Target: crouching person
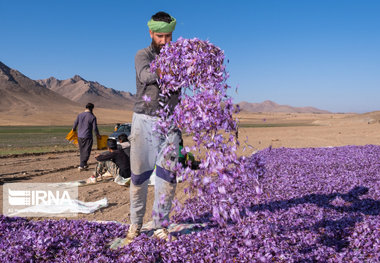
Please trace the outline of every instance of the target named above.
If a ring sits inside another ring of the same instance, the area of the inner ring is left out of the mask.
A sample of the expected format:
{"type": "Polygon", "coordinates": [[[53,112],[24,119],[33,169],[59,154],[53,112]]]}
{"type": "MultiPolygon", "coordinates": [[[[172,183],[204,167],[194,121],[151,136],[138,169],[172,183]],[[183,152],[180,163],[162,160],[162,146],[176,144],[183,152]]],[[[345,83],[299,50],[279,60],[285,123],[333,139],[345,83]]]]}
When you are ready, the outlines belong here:
{"type": "Polygon", "coordinates": [[[108,151],[102,153],[95,156],[95,157],[98,162],[95,169],[94,175],[87,180],[87,183],[95,183],[107,177],[114,177],[115,182],[120,185],[129,185],[130,181],[131,174],[130,167],[130,162],[129,158],[122,149],[118,149],[116,140],[112,139],[107,140],[108,151]]]}

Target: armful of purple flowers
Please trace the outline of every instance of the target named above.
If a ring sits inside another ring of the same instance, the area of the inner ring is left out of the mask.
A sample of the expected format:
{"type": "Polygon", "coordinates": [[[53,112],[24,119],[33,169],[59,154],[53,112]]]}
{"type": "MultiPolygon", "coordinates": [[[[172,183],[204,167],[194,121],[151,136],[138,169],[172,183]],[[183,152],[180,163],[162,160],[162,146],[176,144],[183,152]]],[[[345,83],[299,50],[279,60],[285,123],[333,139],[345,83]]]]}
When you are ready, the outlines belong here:
{"type": "Polygon", "coordinates": [[[172,127],[180,127],[184,133],[192,134],[194,145],[191,149],[203,157],[199,165],[200,169],[195,171],[178,167],[176,173],[189,181],[190,185],[188,191],[194,193],[194,204],[197,203],[200,211],[213,213],[213,219],[222,225],[228,220],[236,221],[239,217],[237,212],[238,204],[234,202],[223,202],[233,193],[236,186],[242,180],[250,181],[255,185],[254,190],[258,184],[257,167],[251,167],[244,159],[238,158],[236,153],[238,141],[236,137],[237,123],[232,114],[237,111],[227,91],[230,87],[226,83],[228,76],[224,63],[224,52],[209,42],[197,39],[180,39],[163,47],[159,55],[151,64],[151,71],[160,72],[158,82],[160,86],[160,96],[169,99],[172,93],[180,92],[180,99],[178,105],[172,110],[165,104],[159,112],[160,119],[156,128],[164,136],[172,127]],[[202,178],[210,178],[203,181],[202,178]]]}

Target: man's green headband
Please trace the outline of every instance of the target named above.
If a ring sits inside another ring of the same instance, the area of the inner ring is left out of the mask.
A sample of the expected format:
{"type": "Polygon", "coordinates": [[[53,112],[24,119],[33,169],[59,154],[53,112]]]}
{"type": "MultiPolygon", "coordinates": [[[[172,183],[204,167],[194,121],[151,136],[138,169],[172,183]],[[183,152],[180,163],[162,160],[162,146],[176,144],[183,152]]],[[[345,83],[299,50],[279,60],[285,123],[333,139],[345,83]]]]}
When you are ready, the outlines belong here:
{"type": "Polygon", "coordinates": [[[169,23],[161,21],[156,21],[152,19],[148,21],[147,25],[151,31],[159,33],[169,33],[174,31],[176,24],[176,20],[174,17],[170,17],[172,18],[172,21],[169,23]]]}

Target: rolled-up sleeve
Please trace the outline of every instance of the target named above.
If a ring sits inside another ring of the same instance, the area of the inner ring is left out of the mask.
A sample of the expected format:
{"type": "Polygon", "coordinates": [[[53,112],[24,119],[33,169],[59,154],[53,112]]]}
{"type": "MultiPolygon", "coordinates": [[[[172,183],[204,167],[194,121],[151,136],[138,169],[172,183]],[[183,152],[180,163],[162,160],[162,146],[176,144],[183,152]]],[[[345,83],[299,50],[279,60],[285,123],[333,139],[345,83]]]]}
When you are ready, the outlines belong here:
{"type": "Polygon", "coordinates": [[[137,77],[140,81],[141,83],[150,84],[154,83],[158,77],[156,73],[152,73],[150,69],[150,61],[148,55],[143,50],[139,50],[141,51],[138,51],[135,57],[135,67],[137,75],[137,77]]]}

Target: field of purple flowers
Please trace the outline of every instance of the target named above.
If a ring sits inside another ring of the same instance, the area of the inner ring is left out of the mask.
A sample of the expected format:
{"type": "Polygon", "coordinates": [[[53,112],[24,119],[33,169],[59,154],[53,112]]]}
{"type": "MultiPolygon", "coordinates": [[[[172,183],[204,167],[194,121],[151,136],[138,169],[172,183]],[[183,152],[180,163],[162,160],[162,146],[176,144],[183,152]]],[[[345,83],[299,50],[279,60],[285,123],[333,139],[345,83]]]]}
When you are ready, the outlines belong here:
{"type": "Polygon", "coordinates": [[[224,211],[235,215],[223,225],[217,223],[213,220],[212,207],[207,207],[207,200],[197,203],[190,199],[182,209],[190,209],[194,212],[191,219],[186,213],[178,212],[174,219],[178,222],[187,222],[192,221],[206,223],[207,226],[193,233],[177,235],[177,240],[167,242],[151,238],[144,234],[140,236],[129,246],[115,250],[108,249],[107,244],[116,237],[124,237],[128,226],[114,223],[105,224],[75,220],[58,220],[32,221],[22,218],[12,218],[0,216],[0,262],[380,262],[380,146],[368,145],[366,146],[349,146],[333,148],[316,148],[294,149],[283,148],[262,150],[244,161],[254,163],[261,172],[259,179],[263,192],[259,197],[255,188],[256,182],[250,182],[249,178],[234,183],[234,191],[226,202],[237,202],[238,211],[224,211]]]}

